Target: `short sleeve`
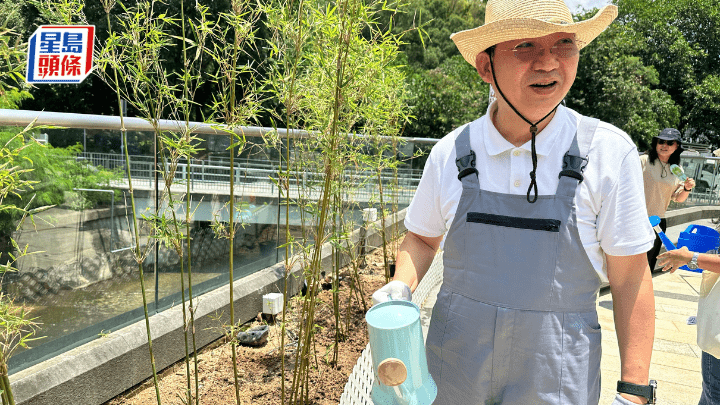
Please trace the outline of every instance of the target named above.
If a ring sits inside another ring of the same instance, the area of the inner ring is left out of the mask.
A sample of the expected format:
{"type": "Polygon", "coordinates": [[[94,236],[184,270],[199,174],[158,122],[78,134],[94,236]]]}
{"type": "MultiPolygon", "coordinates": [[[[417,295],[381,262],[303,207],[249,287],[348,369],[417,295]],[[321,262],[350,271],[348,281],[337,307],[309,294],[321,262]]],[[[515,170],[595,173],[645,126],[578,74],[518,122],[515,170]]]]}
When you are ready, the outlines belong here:
{"type": "Polygon", "coordinates": [[[597,219],[597,235],[601,247],[606,254],[617,256],[628,256],[647,252],[651,249],[655,238],[654,232],[649,222],[645,203],[642,168],[641,162],[636,149],[632,148],[623,159],[616,181],[602,188],[603,199],[597,219]]]}
{"type": "Polygon", "coordinates": [[[434,147],[425,165],[422,176],[413,198],[408,208],[404,223],[406,228],[410,231],[419,235],[429,237],[435,237],[443,235],[446,231],[440,203],[439,194],[442,166],[438,159],[437,153],[434,147]]]}

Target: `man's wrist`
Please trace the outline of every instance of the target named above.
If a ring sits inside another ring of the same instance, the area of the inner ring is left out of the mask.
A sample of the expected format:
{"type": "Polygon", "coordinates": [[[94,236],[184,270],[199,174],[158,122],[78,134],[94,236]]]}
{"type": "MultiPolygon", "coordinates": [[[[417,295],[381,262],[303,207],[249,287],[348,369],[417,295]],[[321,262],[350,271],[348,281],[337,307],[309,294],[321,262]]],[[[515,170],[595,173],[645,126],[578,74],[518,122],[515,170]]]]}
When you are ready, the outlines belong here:
{"type": "Polygon", "coordinates": [[[617,391],[620,396],[629,401],[640,404],[656,404],[656,398],[657,382],[654,380],[648,380],[648,385],[633,383],[621,380],[617,382],[617,391]]]}

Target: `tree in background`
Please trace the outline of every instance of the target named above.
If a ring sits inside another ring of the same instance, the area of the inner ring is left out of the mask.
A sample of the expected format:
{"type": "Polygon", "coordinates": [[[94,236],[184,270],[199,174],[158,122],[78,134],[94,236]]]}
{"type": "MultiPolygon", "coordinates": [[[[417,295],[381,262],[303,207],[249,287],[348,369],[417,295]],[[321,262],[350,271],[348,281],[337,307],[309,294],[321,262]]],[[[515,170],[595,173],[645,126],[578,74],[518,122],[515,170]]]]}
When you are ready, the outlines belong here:
{"type": "Polygon", "coordinates": [[[484,23],[485,3],[466,0],[411,0],[407,8],[407,12],[388,15],[388,21],[392,18],[393,30],[395,34],[405,33],[401,47],[407,67],[406,81],[410,95],[410,113],[414,118],[405,128],[403,136],[410,137],[440,138],[459,126],[480,117],[486,109],[489,87],[480,78],[473,67],[463,60],[450,37],[452,33],[476,27],[484,23]]]}
{"type": "MultiPolygon", "coordinates": [[[[72,84],[36,85],[30,91],[33,98],[22,103],[19,107],[27,110],[81,113],[86,114],[120,115],[113,90],[96,75],[90,75],[80,84],[72,84]]],[[[46,2],[35,0],[0,0],[0,16],[3,16],[3,7],[8,8],[11,1],[16,5],[12,8],[19,10],[18,17],[14,19],[15,29],[26,42],[39,25],[48,24],[48,10],[42,8],[46,2]]],[[[100,1],[84,1],[81,13],[75,15],[72,24],[90,24],[95,25],[96,44],[105,43],[108,31],[106,15],[100,1]]],[[[190,119],[194,121],[204,121],[211,113],[210,108],[213,98],[219,91],[213,83],[206,82],[198,90],[190,119]]],[[[177,77],[182,77],[182,51],[177,47],[160,50],[159,56],[167,70],[170,84],[179,84],[177,77]]],[[[231,0],[215,0],[207,4],[209,20],[217,21],[222,13],[231,11],[231,0]]],[[[241,65],[247,64],[256,66],[267,57],[265,48],[257,48],[255,52],[239,55],[237,63],[241,65]]],[[[155,9],[159,14],[163,13],[173,18],[179,18],[181,1],[174,0],[156,4],[155,9]]],[[[186,19],[198,19],[199,15],[195,0],[183,0],[186,19]]],[[[210,58],[205,58],[203,71],[207,73],[217,71],[218,65],[210,58]]],[[[170,36],[182,37],[182,32],[179,26],[168,27],[170,36]]],[[[267,38],[267,29],[261,25],[254,34],[260,38],[267,38]]],[[[128,105],[128,116],[143,116],[133,106],[128,105]]],[[[111,18],[117,18],[122,12],[119,6],[111,11],[111,18]]],[[[261,124],[269,127],[270,121],[265,120],[261,124]]],[[[232,43],[233,38],[226,38],[227,43],[232,43]]],[[[135,2],[125,2],[128,7],[135,2]]]]}
{"type": "Polygon", "coordinates": [[[411,113],[414,118],[407,126],[404,132],[405,136],[432,138],[441,138],[462,124],[472,121],[483,115],[487,108],[488,104],[489,85],[481,80],[474,67],[467,62],[458,54],[444,60],[442,64],[435,69],[429,70],[410,68],[410,74],[407,80],[410,97],[411,113]]]}
{"type": "Polygon", "coordinates": [[[720,75],[710,75],[705,78],[702,83],[693,87],[687,91],[688,96],[694,101],[689,110],[687,116],[688,126],[697,134],[700,140],[707,140],[717,146],[720,142],[720,109],[720,75]]]}
{"type": "MultiPolygon", "coordinates": [[[[640,149],[644,149],[661,128],[676,127],[679,120],[679,109],[670,96],[662,90],[656,88],[660,82],[657,70],[652,66],[645,66],[637,55],[642,45],[634,31],[621,24],[613,24],[601,35],[581,51],[576,80],[566,99],[567,105],[582,114],[592,116],[612,124],[627,132],[640,149]]],[[[595,12],[589,12],[578,17],[582,20],[591,17],[595,12]]]]}
{"type": "Polygon", "coordinates": [[[652,88],[661,90],[668,94],[679,108],[678,129],[691,135],[693,141],[720,144],[720,137],[711,128],[720,124],[713,100],[707,92],[712,86],[713,78],[706,81],[707,77],[720,75],[720,10],[717,0],[616,0],[620,13],[617,24],[624,26],[633,31],[639,46],[632,56],[638,56],[644,65],[654,67],[658,73],[659,80],[652,88]],[[698,115],[701,110],[711,115],[698,115]]]}
{"type": "Polygon", "coordinates": [[[450,37],[452,33],[476,27],[484,23],[485,4],[482,2],[466,0],[410,0],[406,12],[395,14],[393,21],[393,33],[398,34],[405,32],[403,39],[405,43],[400,49],[407,55],[408,64],[413,67],[431,70],[440,66],[445,60],[458,54],[456,47],[450,37]]]}
{"type": "Polygon", "coordinates": [[[0,108],[12,109],[16,108],[23,100],[31,97],[24,84],[24,78],[23,74],[25,65],[26,44],[22,42],[21,38],[17,32],[11,29],[16,23],[18,16],[18,8],[12,4],[0,3],[0,108]]]}
{"type": "MultiPolygon", "coordinates": [[[[672,126],[688,133],[693,141],[720,144],[720,136],[714,128],[720,122],[715,101],[717,79],[720,75],[720,8],[717,0],[614,0],[621,14],[610,28],[582,51],[578,77],[566,101],[568,106],[582,113],[597,116],[628,132],[641,149],[645,147],[650,137],[664,126],[672,126]]],[[[484,85],[469,65],[464,66],[450,37],[451,33],[480,26],[484,21],[485,3],[466,0],[408,0],[407,13],[387,13],[383,17],[395,33],[404,32],[402,50],[408,70],[407,77],[412,97],[410,114],[417,118],[404,129],[404,137],[441,137],[454,128],[482,115],[487,97],[484,85]]],[[[107,97],[112,94],[94,75],[80,85],[37,86],[29,92],[35,99],[15,99],[15,104],[24,109],[103,114],[117,114],[115,103],[107,97]]],[[[26,41],[38,25],[45,22],[32,0],[0,0],[0,17],[26,41]]],[[[89,23],[96,24],[98,33],[105,32],[104,14],[98,2],[88,2],[84,11],[89,23]]],[[[270,58],[260,46],[255,54],[243,56],[241,63],[249,62],[261,69],[270,58]]],[[[205,104],[218,91],[209,83],[198,89],[198,106],[205,104]]],[[[277,112],[277,104],[265,103],[268,113],[258,115],[258,125],[271,126],[271,111],[277,112]]],[[[180,53],[162,54],[171,72],[180,68],[180,53]]],[[[210,4],[212,16],[229,9],[229,0],[218,0],[210,4]]],[[[175,1],[166,3],[168,15],[177,15],[180,2],[175,1]]],[[[190,119],[202,122],[205,112],[197,106],[190,119]]],[[[268,38],[267,29],[262,23],[256,34],[257,38],[268,38]]],[[[592,12],[584,12],[575,17],[580,20],[591,17],[592,12]]],[[[193,0],[184,0],[187,10],[192,10],[193,0]]],[[[286,123],[275,120],[275,125],[282,128],[286,123]]],[[[212,61],[208,61],[207,70],[213,71],[212,61]]]]}
{"type": "MultiPolygon", "coordinates": [[[[75,155],[81,151],[79,146],[64,148],[54,148],[49,145],[42,145],[34,141],[28,132],[25,137],[17,137],[18,130],[0,130],[0,144],[10,149],[18,151],[15,161],[22,180],[26,182],[26,187],[15,193],[11,193],[5,197],[5,203],[28,210],[44,206],[64,205],[69,192],[76,197],[73,208],[80,209],[89,208],[98,204],[109,203],[109,196],[99,193],[75,194],[72,188],[92,188],[107,187],[110,180],[117,177],[113,172],[95,167],[75,160],[75,155]]],[[[23,214],[19,211],[8,210],[0,212],[0,256],[12,250],[10,238],[23,214]]]]}

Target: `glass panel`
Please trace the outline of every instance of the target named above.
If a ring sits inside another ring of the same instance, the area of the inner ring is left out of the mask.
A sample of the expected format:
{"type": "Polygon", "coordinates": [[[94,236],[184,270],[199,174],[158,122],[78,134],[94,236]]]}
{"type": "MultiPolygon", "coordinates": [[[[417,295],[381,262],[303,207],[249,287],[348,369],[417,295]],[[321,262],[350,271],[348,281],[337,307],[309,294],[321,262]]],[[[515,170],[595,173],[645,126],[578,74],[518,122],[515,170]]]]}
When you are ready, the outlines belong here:
{"type": "MultiPolygon", "coordinates": [[[[12,236],[31,253],[17,262],[19,272],[5,275],[1,290],[26,307],[41,325],[38,335],[44,337],[30,345],[31,349],[17,352],[9,364],[12,373],[143,318],[139,270],[134,253],[136,245],[127,169],[131,173],[149,315],[181,302],[181,272],[185,274],[183,282],[187,292],[188,255],[191,260],[193,294],[197,296],[227,283],[229,270],[229,239],[217,235],[216,223],[226,224],[232,214],[236,227],[233,251],[233,270],[236,280],[284,260],[285,223],[289,217],[291,235],[298,241],[312,243],[315,218],[311,202],[318,199],[325,179],[323,155],[306,141],[291,142],[290,156],[297,164],[291,173],[287,188],[293,200],[288,215],[284,196],[278,188],[278,169],[287,147],[268,147],[261,137],[248,137],[244,149],[234,157],[234,169],[230,169],[229,135],[197,135],[201,139],[199,152],[190,159],[180,159],[173,177],[172,196],[175,204],[171,207],[162,175],[156,180],[156,164],[164,162],[155,156],[153,132],[128,132],[129,167],[122,152],[125,146],[119,131],[87,129],[49,129],[35,135],[55,147],[75,147],[72,151],[60,154],[58,149],[40,150],[34,169],[44,176],[35,187],[39,205],[55,205],[23,224],[12,236]],[[156,211],[163,215],[166,221],[173,219],[173,208],[180,232],[185,234],[186,200],[190,202],[190,250],[183,244],[153,243],[151,227],[156,211]],[[234,213],[229,210],[231,175],[235,185],[234,213]],[[58,165],[60,169],[46,170],[58,165]]],[[[413,159],[413,154],[419,150],[429,151],[432,143],[411,142],[388,149],[385,154],[397,154],[403,161],[396,169],[386,168],[380,173],[370,164],[358,163],[347,168],[343,175],[343,204],[339,212],[352,229],[361,226],[363,208],[377,207],[380,220],[384,208],[387,213],[407,207],[420,179],[425,158],[413,159]]],[[[8,231],[4,236],[3,259],[11,250],[8,231]]],[[[369,146],[362,152],[374,157],[381,152],[369,146]]],[[[4,222],[7,230],[12,229],[18,218],[4,222]]],[[[18,133],[20,128],[0,128],[0,132],[18,133]]]]}

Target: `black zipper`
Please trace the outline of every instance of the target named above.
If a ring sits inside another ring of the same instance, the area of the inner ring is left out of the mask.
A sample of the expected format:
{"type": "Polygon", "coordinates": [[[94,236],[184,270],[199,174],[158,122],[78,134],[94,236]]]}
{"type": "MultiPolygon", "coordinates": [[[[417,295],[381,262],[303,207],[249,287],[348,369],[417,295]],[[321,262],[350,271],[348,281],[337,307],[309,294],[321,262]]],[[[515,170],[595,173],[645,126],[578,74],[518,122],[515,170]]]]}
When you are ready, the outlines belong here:
{"type": "Polygon", "coordinates": [[[467,215],[467,222],[478,223],[523,229],[527,229],[554,232],[559,232],[561,221],[554,219],[529,218],[515,217],[491,214],[474,212],[469,212],[467,215]]]}

